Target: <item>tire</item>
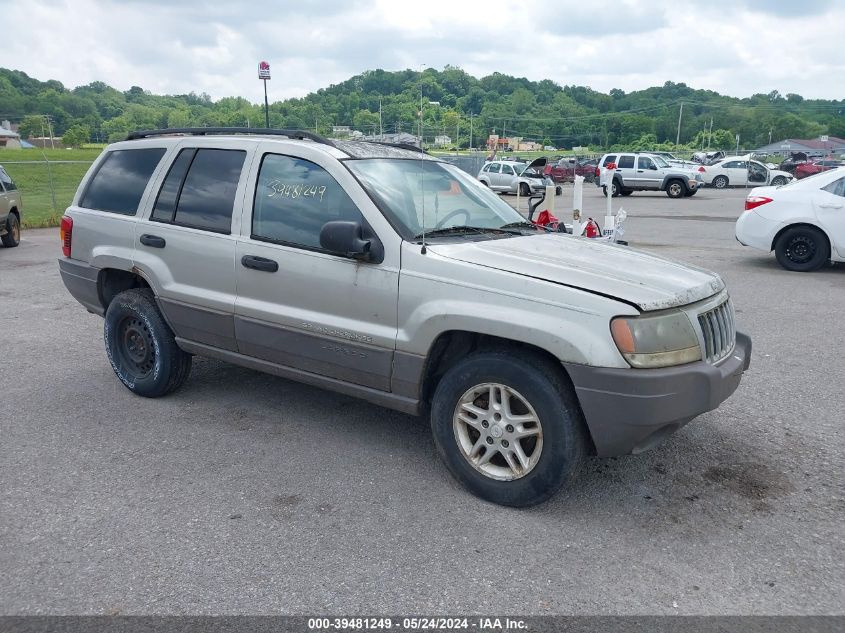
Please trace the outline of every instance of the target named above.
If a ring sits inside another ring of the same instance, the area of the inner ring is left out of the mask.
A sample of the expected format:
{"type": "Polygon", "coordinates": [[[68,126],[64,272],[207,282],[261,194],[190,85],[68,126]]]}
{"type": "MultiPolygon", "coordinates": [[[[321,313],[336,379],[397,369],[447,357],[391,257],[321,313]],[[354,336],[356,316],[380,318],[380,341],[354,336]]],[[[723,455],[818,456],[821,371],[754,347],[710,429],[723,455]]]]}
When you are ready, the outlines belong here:
{"type": "Polygon", "coordinates": [[[666,187],[666,192],[669,197],[675,199],[684,197],[686,193],[686,188],[681,180],[674,179],[667,182],[666,187]]]}
{"type": "Polygon", "coordinates": [[[719,175],[714,178],[712,182],[712,186],[718,189],[723,189],[727,187],[729,183],[728,177],[723,175],[719,175]]]}
{"type": "Polygon", "coordinates": [[[784,177],[782,176],[778,176],[774,178],[770,184],[773,186],[781,186],[786,184],[788,180],[784,177]]]}
{"type": "Polygon", "coordinates": [[[493,351],[474,354],[465,358],[449,369],[439,382],[432,401],[431,424],[437,450],[454,477],[472,493],[488,501],[506,506],[523,507],[538,504],[549,498],[578,472],[588,446],[587,434],[575,395],[557,367],[538,356],[493,351]],[[515,415],[533,416],[537,422],[506,424],[509,412],[515,415]],[[492,384],[495,406],[490,406],[490,388],[492,384]],[[526,435],[519,439],[520,427],[526,435]],[[507,400],[509,407],[501,408],[507,400]]]}
{"type": "Polygon", "coordinates": [[[163,396],[175,390],[185,382],[190,372],[192,357],[177,346],[173,333],[165,322],[156,305],[152,291],[148,289],[131,289],[120,293],[110,303],[105,316],[104,337],[107,354],[111,365],[119,380],[130,390],[140,396],[153,398],[163,396]]]}
{"type": "Polygon", "coordinates": [[[525,197],[529,196],[531,192],[530,188],[528,184],[524,182],[520,183],[519,184],[519,192],[520,196],[525,197]]]}
{"type": "Polygon", "coordinates": [[[6,227],[7,233],[0,238],[0,240],[4,246],[10,248],[19,246],[20,240],[20,224],[17,215],[14,213],[9,213],[6,223],[6,227]]]}
{"type": "MultiPolygon", "coordinates": [[[[612,184],[612,197],[618,197],[620,194],[620,188],[615,179],[612,184]]],[[[602,185],[602,191],[606,198],[607,195],[607,187],[602,185]]]]}
{"type": "Polygon", "coordinates": [[[786,229],[776,240],[774,249],[777,261],[785,269],[797,272],[809,272],[819,269],[830,259],[830,248],[828,239],[819,229],[809,226],[797,226],[786,229]]]}
{"type": "Polygon", "coordinates": [[[695,195],[698,191],[698,189],[693,189],[695,190],[688,190],[685,195],[687,197],[691,197],[695,195]]]}
{"type": "Polygon", "coordinates": [[[633,189],[624,189],[621,191],[621,195],[626,197],[631,195],[633,193],[633,189]]]}

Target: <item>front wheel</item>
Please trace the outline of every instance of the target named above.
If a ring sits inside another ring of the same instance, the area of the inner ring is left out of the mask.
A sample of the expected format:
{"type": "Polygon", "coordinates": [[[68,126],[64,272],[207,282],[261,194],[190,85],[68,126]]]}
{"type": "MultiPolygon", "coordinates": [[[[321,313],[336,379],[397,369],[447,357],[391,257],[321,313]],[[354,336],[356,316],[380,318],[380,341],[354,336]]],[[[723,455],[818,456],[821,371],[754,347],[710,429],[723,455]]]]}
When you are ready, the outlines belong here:
{"type": "Polygon", "coordinates": [[[809,272],[819,269],[830,258],[830,248],[826,237],[820,230],[809,226],[800,226],[790,228],[783,232],[776,241],[774,250],[778,263],[787,270],[798,272],[809,272]]]}
{"type": "Polygon", "coordinates": [[[531,192],[528,184],[524,182],[520,183],[519,184],[519,192],[520,196],[525,197],[529,196],[531,192]]]}
{"type": "Polygon", "coordinates": [[[494,503],[518,507],[529,506],[545,501],[577,472],[586,452],[587,438],[580,410],[571,388],[559,374],[560,370],[540,357],[527,359],[503,352],[484,352],[472,355],[460,361],[443,376],[434,394],[431,411],[431,425],[438,452],[455,478],[475,495],[494,503]]]}
{"type": "Polygon", "coordinates": [[[678,180],[672,180],[667,184],[666,188],[666,192],[669,197],[675,199],[680,198],[684,196],[686,190],[682,182],[678,180]]]}
{"type": "Polygon", "coordinates": [[[104,338],[109,361],[116,375],[125,386],[136,394],[146,397],[159,397],[172,392],[185,382],[191,370],[191,356],[178,347],[173,333],[163,319],[156,305],[152,291],[148,289],[132,289],[120,293],[110,303],[105,315],[104,338]]]}
{"type": "Polygon", "coordinates": [[[20,224],[17,215],[14,213],[9,213],[6,223],[6,233],[0,239],[5,247],[17,247],[20,242],[20,224]]]}
{"type": "Polygon", "coordinates": [[[633,193],[633,189],[624,189],[621,191],[621,195],[626,197],[631,195],[633,193]]]}

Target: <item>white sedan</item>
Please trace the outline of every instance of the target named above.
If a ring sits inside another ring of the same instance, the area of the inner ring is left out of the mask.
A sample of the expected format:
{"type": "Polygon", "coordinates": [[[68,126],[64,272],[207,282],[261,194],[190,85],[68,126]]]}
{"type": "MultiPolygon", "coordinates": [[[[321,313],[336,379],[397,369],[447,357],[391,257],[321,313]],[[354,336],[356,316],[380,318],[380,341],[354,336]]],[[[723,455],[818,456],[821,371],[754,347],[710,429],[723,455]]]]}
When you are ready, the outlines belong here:
{"type": "Polygon", "coordinates": [[[845,262],[845,166],[779,186],[757,187],[750,192],[745,201],[745,211],[736,222],[735,237],[741,244],[768,252],[774,251],[779,264],[788,270],[806,272],[818,269],[829,261],[845,262]]]}
{"type": "Polygon", "coordinates": [[[793,180],[793,176],[787,172],[769,168],[762,163],[750,159],[750,156],[725,158],[711,165],[698,167],[698,171],[702,174],[704,183],[720,189],[730,186],[747,186],[772,185],[776,186],[785,184],[793,180]]]}

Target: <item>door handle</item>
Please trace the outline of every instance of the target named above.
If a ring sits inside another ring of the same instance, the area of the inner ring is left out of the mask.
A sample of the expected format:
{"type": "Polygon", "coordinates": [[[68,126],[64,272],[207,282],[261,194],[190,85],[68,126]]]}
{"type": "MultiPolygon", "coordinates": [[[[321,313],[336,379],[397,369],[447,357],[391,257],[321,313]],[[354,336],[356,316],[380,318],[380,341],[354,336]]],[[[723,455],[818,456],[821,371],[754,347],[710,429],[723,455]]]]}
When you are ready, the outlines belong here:
{"type": "Polygon", "coordinates": [[[156,248],[165,248],[166,242],[164,238],[158,236],[147,234],[142,234],[140,239],[141,244],[151,247],[156,248]]]}
{"type": "Polygon", "coordinates": [[[637,174],[638,173],[644,173],[644,170],[638,170],[637,174]]]}
{"type": "Polygon", "coordinates": [[[276,272],[279,267],[277,262],[270,259],[257,256],[246,255],[242,257],[241,263],[244,267],[267,272],[276,272]]]}
{"type": "Polygon", "coordinates": [[[842,208],[844,204],[825,203],[821,203],[820,202],[819,207],[824,208],[842,208]]]}

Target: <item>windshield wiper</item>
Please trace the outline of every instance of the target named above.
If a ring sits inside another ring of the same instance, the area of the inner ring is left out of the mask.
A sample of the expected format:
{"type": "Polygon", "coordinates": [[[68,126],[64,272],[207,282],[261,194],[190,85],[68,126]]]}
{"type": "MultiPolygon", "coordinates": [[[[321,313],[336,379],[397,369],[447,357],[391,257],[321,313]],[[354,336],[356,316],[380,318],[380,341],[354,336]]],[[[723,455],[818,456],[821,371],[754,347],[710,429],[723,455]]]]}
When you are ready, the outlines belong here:
{"type": "Polygon", "coordinates": [[[422,239],[424,235],[426,237],[450,235],[457,235],[469,233],[482,234],[493,232],[505,232],[497,228],[488,228],[468,226],[454,226],[437,229],[427,230],[424,233],[420,233],[414,237],[415,240],[422,239]]]}
{"type": "Polygon", "coordinates": [[[538,227],[533,223],[528,221],[522,220],[524,221],[517,221],[505,224],[499,227],[501,229],[520,228],[531,228],[536,230],[538,227]]]}

